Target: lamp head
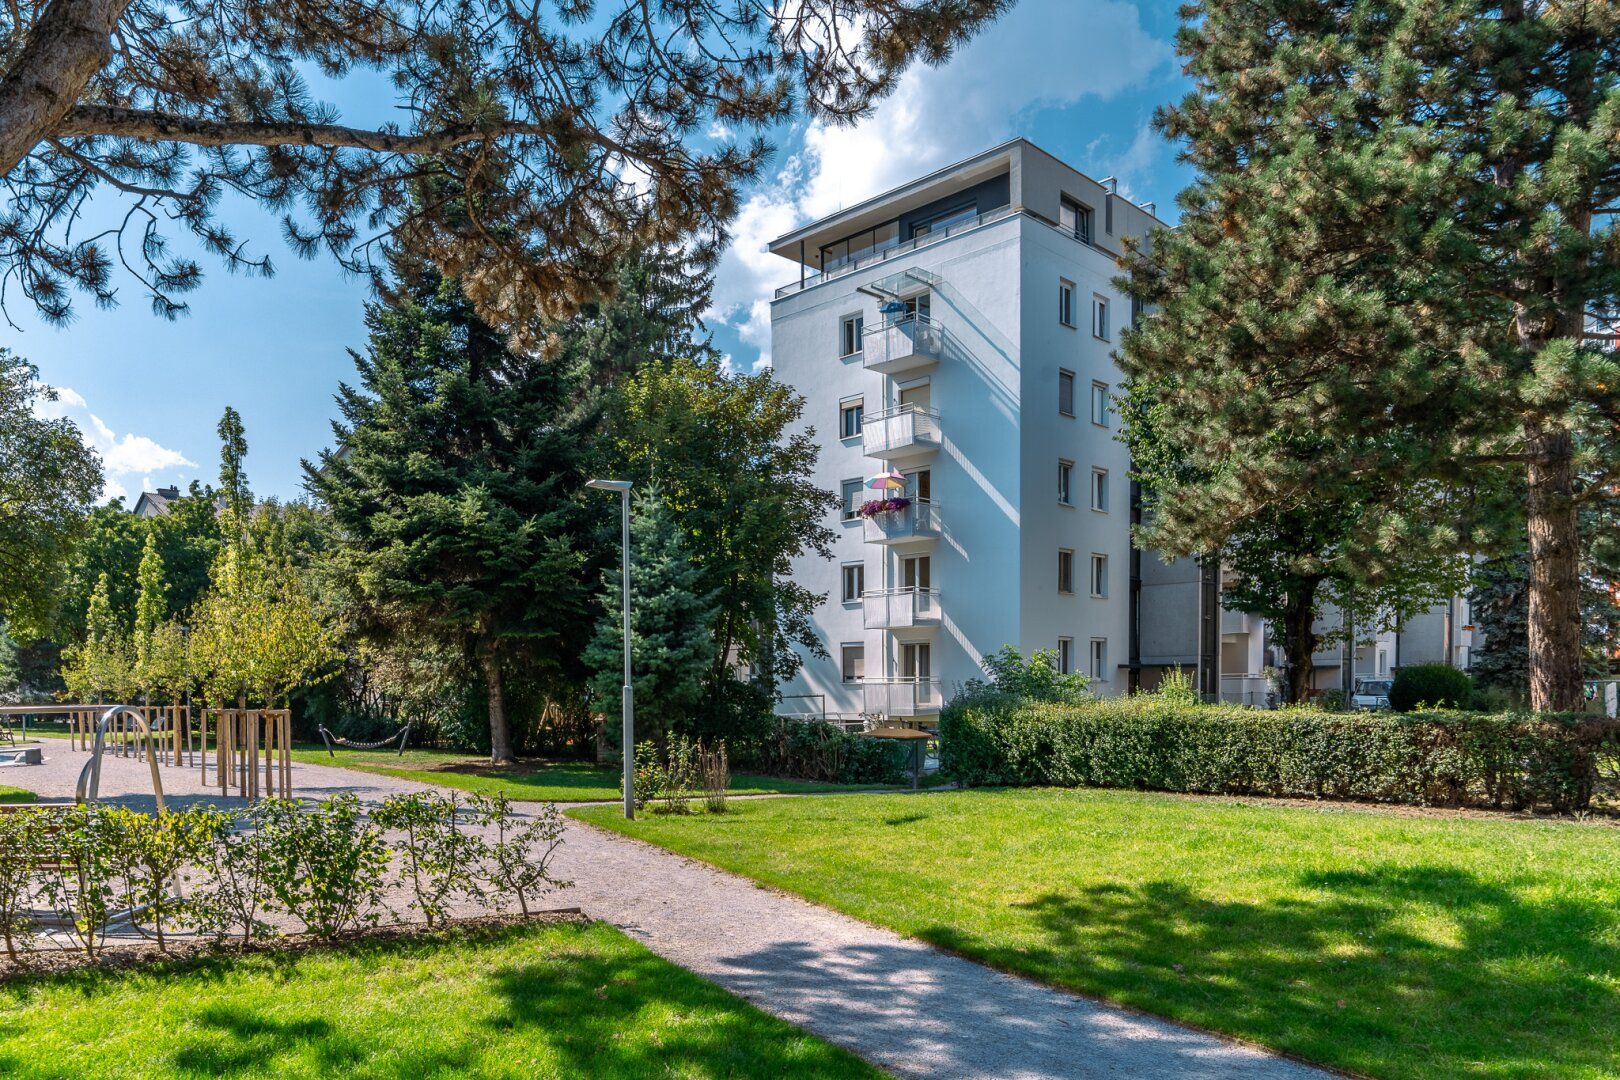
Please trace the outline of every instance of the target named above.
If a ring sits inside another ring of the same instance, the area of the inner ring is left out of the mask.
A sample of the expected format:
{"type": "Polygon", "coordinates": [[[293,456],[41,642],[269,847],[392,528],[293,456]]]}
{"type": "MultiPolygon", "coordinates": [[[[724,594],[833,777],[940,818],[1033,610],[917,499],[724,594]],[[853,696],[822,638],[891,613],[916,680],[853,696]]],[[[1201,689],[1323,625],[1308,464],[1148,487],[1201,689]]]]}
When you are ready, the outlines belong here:
{"type": "Polygon", "coordinates": [[[592,479],[587,482],[587,487],[592,489],[623,493],[631,490],[633,482],[624,480],[592,479]]]}

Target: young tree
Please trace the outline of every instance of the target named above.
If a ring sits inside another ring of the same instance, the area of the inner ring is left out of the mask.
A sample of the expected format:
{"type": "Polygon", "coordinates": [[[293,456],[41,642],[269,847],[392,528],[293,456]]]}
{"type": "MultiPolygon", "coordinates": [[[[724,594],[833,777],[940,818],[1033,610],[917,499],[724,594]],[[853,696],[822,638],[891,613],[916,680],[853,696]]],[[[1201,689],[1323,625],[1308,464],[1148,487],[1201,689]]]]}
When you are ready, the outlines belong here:
{"type": "Polygon", "coordinates": [[[353,597],[356,628],[374,641],[426,640],[477,667],[485,684],[494,763],[514,760],[507,706],[507,679],[520,665],[538,680],[581,680],[579,660],[590,634],[586,579],[593,545],[582,504],[584,443],[589,421],[576,406],[581,372],[537,354],[513,351],[476,315],[457,285],[419,267],[403,267],[392,305],[368,307],[368,354],[354,354],[361,385],[341,387],[337,401],[343,419],[333,427],[341,452],[324,451],[318,463],[305,463],[307,486],[331,516],[336,539],[327,561],[353,597]]]}
{"type": "Polygon", "coordinates": [[[798,664],[794,646],[822,656],[823,648],[810,623],[810,615],[820,598],[791,581],[792,560],[805,554],[831,558],[832,533],[821,522],[837,504],[836,496],[817,487],[812,479],[817,452],[814,429],[793,432],[802,415],[804,399],[768,371],[755,375],[726,373],[716,364],[678,359],[650,364],[621,384],[609,413],[604,467],[639,483],[656,482],[700,572],[698,592],[714,597],[719,609],[715,624],[715,648],[705,683],[717,694],[736,664],[756,664],[767,682],[790,676],[798,664]]]}
{"type": "MultiPolygon", "coordinates": [[[[1216,0],[1193,8],[1178,43],[1196,89],[1159,119],[1200,173],[1182,199],[1181,228],[1159,237],[1132,261],[1132,291],[1153,312],[1125,343],[1129,373],[1188,372],[1177,416],[1249,491],[1161,500],[1172,533],[1214,529],[1244,498],[1276,507],[1298,504],[1319,481],[1313,466],[1288,450],[1309,434],[1332,433],[1334,471],[1400,484],[1443,507],[1508,486],[1507,469],[1522,470],[1523,521],[1531,559],[1529,625],[1532,705],[1564,710],[1580,704],[1579,504],[1607,496],[1620,469],[1620,368],[1614,361],[1612,326],[1591,331],[1620,301],[1612,212],[1620,198],[1620,148],[1613,136],[1613,91],[1620,55],[1612,7],[1469,2],[1441,6],[1368,0],[1238,3],[1216,0]]],[[[1384,548],[1422,539],[1431,522],[1420,516],[1390,523],[1384,548]]],[[[1484,550],[1494,544],[1483,516],[1458,541],[1484,550]]]]}
{"type": "Polygon", "coordinates": [[[36,368],[0,346],[0,615],[24,641],[43,635],[56,607],[66,565],[102,483],[100,459],[84,444],[76,427],[66,419],[45,419],[36,414],[36,406],[56,400],[56,392],[38,381],[36,368]]]}
{"type": "Polygon", "coordinates": [[[247,249],[223,217],[222,191],[282,212],[284,234],[301,257],[324,250],[350,270],[381,275],[375,253],[386,244],[424,258],[461,283],[484,319],[522,333],[604,291],[623,256],[649,243],[715,242],[735,209],[737,185],[755,176],[769,150],[761,140],[693,146],[716,127],[763,130],[803,112],[838,120],[862,116],[914,60],[940,64],[954,46],[1009,6],[1006,0],[813,0],[787,5],[706,0],[675,4],[544,2],[517,8],[481,0],[442,5],[399,0],[339,1],[53,0],[0,7],[0,168],[12,197],[0,221],[0,259],[5,278],[51,320],[71,318],[70,290],[115,303],[114,266],[129,267],[158,313],[173,317],[202,273],[159,229],[171,222],[229,267],[268,275],[271,261],[247,249]],[[398,123],[366,128],[342,124],[334,107],[315,99],[306,77],[317,69],[328,80],[395,86],[398,123]],[[129,203],[119,235],[81,238],[73,228],[80,207],[95,191],[129,203]]]}
{"type": "MultiPolygon", "coordinates": [[[[659,738],[682,727],[704,703],[716,647],[714,627],[719,612],[713,593],[703,591],[702,572],[688,550],[686,535],[654,483],[637,493],[631,525],[632,657],[638,734],[659,738]]],[[[604,573],[603,615],[585,656],[594,693],[609,713],[623,686],[623,574],[612,568],[604,573]]]]}
{"type": "Polygon", "coordinates": [[[71,696],[82,701],[93,699],[99,703],[105,696],[120,700],[133,690],[133,672],[134,660],[127,629],[113,609],[108,578],[103,573],[89,599],[86,615],[86,634],[83,640],[69,646],[64,652],[63,679],[71,696]]]}
{"type": "Polygon", "coordinates": [[[160,678],[153,646],[158,629],[165,621],[168,610],[163,564],[153,535],[149,531],[138,571],[139,592],[136,599],[132,638],[134,681],[148,702],[153,692],[160,692],[157,684],[160,678]]]}
{"type": "Polygon", "coordinates": [[[245,528],[252,508],[252,498],[248,485],[244,465],[248,449],[243,421],[235,409],[227,404],[216,431],[221,441],[220,472],[220,498],[226,513],[237,529],[245,528]]]}

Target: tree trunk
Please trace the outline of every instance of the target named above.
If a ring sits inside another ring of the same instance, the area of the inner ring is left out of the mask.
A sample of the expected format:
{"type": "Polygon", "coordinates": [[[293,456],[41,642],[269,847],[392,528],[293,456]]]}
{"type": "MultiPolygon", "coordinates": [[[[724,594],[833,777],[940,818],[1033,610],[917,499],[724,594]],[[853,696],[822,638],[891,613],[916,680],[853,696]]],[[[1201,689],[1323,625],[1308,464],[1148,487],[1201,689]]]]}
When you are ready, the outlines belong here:
{"type": "Polygon", "coordinates": [[[1319,586],[1319,582],[1311,581],[1289,592],[1288,605],[1281,620],[1284,638],[1283,645],[1287,663],[1287,700],[1293,704],[1305,701],[1312,684],[1313,664],[1317,636],[1314,632],[1316,594],[1319,586]]]}
{"type": "Polygon", "coordinates": [[[112,56],[112,33],[131,0],[50,0],[25,34],[23,46],[0,81],[0,175],[6,175],[44,139],[53,134],[67,112],[78,103],[89,81],[108,64],[112,56]]]}
{"type": "Polygon", "coordinates": [[[487,689],[489,721],[491,737],[491,763],[495,765],[514,764],[515,757],[512,751],[503,680],[498,653],[492,648],[486,648],[483,652],[483,664],[487,689]]]}
{"type": "Polygon", "coordinates": [[[1538,711],[1576,711],[1583,704],[1583,664],[1580,610],[1579,543],[1572,438],[1567,429],[1532,427],[1527,433],[1527,448],[1532,457],[1528,470],[1528,530],[1530,565],[1527,635],[1531,708],[1538,711]]]}

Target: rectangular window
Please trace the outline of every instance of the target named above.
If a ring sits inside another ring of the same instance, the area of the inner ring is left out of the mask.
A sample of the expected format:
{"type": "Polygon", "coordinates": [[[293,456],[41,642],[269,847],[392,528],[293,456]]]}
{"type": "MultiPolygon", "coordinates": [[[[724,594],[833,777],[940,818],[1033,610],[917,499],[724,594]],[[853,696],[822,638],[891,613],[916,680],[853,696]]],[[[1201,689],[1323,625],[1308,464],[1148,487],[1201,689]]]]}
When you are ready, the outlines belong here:
{"type": "Polygon", "coordinates": [[[1060,637],[1058,641],[1057,656],[1057,669],[1060,674],[1067,675],[1073,673],[1074,656],[1073,639],[1068,637],[1060,637]]]}
{"type": "Polygon", "coordinates": [[[1108,512],[1108,474],[1106,469],[1092,468],[1091,473],[1090,505],[1092,510],[1102,512],[1108,512]]]}
{"type": "Polygon", "coordinates": [[[1075,326],[1074,315],[1074,284],[1065,280],[1060,280],[1058,303],[1059,320],[1062,325],[1071,327],[1075,326]]]}
{"type": "Polygon", "coordinates": [[[1058,408],[1061,415],[1074,417],[1075,373],[1065,370],[1059,370],[1058,408]]]}
{"type": "Polygon", "coordinates": [[[1073,462],[1060,460],[1058,464],[1058,502],[1063,505],[1072,505],[1072,480],[1073,462]]]}
{"type": "Polygon", "coordinates": [[[1065,196],[1061,201],[1059,226],[1063,231],[1088,244],[1092,242],[1092,209],[1072,199],[1065,196]]]}
{"type": "Polygon", "coordinates": [[[1090,669],[1089,673],[1092,679],[1099,681],[1107,681],[1107,643],[1105,638],[1093,638],[1090,642],[1090,669]]]}
{"type": "Polygon", "coordinates": [[[1091,387],[1091,422],[1097,425],[1106,427],[1109,423],[1109,389],[1108,384],[1102,382],[1094,381],[1091,387]]]}
{"type": "Polygon", "coordinates": [[[846,357],[863,351],[863,317],[859,315],[844,317],[841,323],[841,357],[846,357]]]}
{"type": "Polygon", "coordinates": [[[1074,551],[1066,549],[1060,549],[1058,556],[1058,592],[1071,595],[1074,591],[1073,573],[1074,569],[1074,551]]]}
{"type": "Polygon", "coordinates": [[[842,599],[844,603],[851,603],[860,600],[864,594],[864,563],[843,564],[842,571],[842,599]]]}
{"type": "Polygon", "coordinates": [[[864,403],[862,398],[851,401],[845,402],[840,405],[840,437],[846,439],[855,437],[861,434],[864,412],[864,403]]]}
{"type": "Polygon", "coordinates": [[[844,480],[841,485],[842,503],[842,520],[849,521],[858,519],[860,507],[864,501],[865,489],[862,480],[858,479],[844,480]]]}
{"type": "Polygon", "coordinates": [[[1091,554],[1090,559],[1090,595],[1099,598],[1108,596],[1108,557],[1103,554],[1091,554]]]}
{"type": "Polygon", "coordinates": [[[1104,340],[1108,340],[1110,335],[1109,310],[1109,301],[1103,297],[1094,295],[1092,307],[1092,331],[1095,337],[1104,340]]]}
{"type": "Polygon", "coordinates": [[[844,682],[858,682],[864,679],[864,645],[847,644],[842,647],[842,676],[844,682]]]}

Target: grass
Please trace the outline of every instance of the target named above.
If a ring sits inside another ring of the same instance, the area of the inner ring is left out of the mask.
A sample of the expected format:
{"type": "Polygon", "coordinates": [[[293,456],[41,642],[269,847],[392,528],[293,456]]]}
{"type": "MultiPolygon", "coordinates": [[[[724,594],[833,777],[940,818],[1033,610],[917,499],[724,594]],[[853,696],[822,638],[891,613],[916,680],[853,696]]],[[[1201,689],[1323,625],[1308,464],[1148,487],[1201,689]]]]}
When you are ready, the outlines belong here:
{"type": "Polygon", "coordinates": [[[0,804],[32,803],[36,801],[37,797],[35,793],[22,788],[0,784],[0,804]]]}
{"type": "MultiPolygon", "coordinates": [[[[296,761],[347,768],[370,773],[447,786],[469,792],[492,795],[503,791],[514,800],[563,801],[618,801],[621,797],[618,769],[579,762],[524,762],[512,767],[492,767],[486,759],[459,752],[408,748],[402,758],[387,750],[372,751],[338,750],[334,759],[323,747],[294,748],[292,756],[296,761]]],[[[797,793],[862,790],[851,786],[739,774],[732,776],[732,794],[797,793]]]]}
{"type": "Polygon", "coordinates": [[[758,1010],[718,987],[653,955],[612,928],[600,924],[513,927],[444,935],[426,940],[362,943],[331,951],[215,957],[120,971],[94,970],[0,982],[0,1073],[14,1080],[95,1076],[388,1077],[878,1077],[882,1075],[853,1056],[758,1010]]]}
{"type": "Polygon", "coordinates": [[[647,840],[1001,968],[1376,1077],[1612,1077],[1620,1074],[1620,829],[1598,825],[1307,808],[1118,791],[1024,790],[735,803],[726,814],[623,820],[594,807],[574,815],[647,840]]]}

